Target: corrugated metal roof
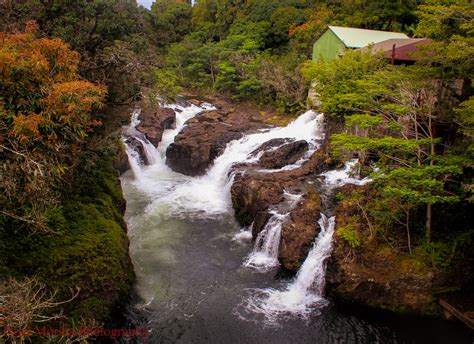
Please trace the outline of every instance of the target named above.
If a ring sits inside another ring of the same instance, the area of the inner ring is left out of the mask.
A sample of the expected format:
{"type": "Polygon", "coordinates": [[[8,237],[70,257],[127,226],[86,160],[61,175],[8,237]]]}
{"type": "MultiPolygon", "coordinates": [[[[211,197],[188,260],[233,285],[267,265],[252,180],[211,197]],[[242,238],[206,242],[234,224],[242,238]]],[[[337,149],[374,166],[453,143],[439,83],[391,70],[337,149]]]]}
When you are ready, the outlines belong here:
{"type": "Polygon", "coordinates": [[[430,43],[432,39],[420,38],[414,38],[410,39],[391,39],[377,43],[369,47],[365,47],[360,50],[362,51],[366,51],[370,49],[375,52],[383,52],[385,57],[389,58],[393,58],[400,61],[414,61],[417,59],[410,54],[418,50],[418,46],[430,43]],[[395,54],[393,57],[393,48],[395,44],[395,54]]]}
{"type": "Polygon", "coordinates": [[[378,43],[390,39],[408,39],[409,37],[402,33],[391,32],[372,30],[352,28],[335,26],[329,26],[329,29],[349,48],[361,48],[369,45],[370,44],[378,43]]]}

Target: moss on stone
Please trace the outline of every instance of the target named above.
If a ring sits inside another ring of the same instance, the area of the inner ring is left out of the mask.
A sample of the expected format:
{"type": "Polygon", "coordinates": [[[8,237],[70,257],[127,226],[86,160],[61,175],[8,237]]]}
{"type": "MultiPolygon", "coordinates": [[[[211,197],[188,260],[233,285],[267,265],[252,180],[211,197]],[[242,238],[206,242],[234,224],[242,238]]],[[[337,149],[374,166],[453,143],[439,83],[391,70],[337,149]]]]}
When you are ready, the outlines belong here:
{"type": "Polygon", "coordinates": [[[50,234],[15,232],[15,228],[3,228],[0,232],[0,239],[3,244],[0,248],[3,259],[1,269],[5,274],[17,276],[35,275],[50,287],[58,291],[57,299],[62,300],[70,298],[72,290],[80,288],[80,293],[72,302],[64,305],[65,313],[71,321],[83,318],[95,319],[100,322],[106,321],[116,306],[123,302],[128,297],[134,277],[133,269],[128,253],[128,239],[126,233],[126,227],[122,214],[125,204],[117,174],[113,166],[117,147],[116,142],[109,142],[106,146],[96,149],[92,155],[87,154],[87,161],[74,178],[74,182],[70,189],[65,190],[61,205],[49,211],[49,225],[54,232],[50,234]]]}

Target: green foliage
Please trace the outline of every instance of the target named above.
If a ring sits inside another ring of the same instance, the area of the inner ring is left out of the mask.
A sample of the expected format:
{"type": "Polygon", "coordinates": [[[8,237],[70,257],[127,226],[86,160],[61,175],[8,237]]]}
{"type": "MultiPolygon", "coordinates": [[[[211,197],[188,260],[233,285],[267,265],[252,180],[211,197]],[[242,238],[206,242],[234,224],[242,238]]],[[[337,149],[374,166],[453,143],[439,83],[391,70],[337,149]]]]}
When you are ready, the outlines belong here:
{"type": "Polygon", "coordinates": [[[352,249],[356,249],[360,247],[361,246],[361,242],[358,234],[354,227],[350,224],[349,225],[340,227],[337,228],[337,235],[345,240],[352,249]]]}
{"type": "Polygon", "coordinates": [[[162,69],[154,68],[151,76],[153,79],[153,85],[148,91],[146,99],[149,103],[153,103],[157,99],[157,95],[163,100],[170,103],[174,102],[182,90],[182,89],[179,85],[179,77],[173,69],[162,69]]]}
{"type": "Polygon", "coordinates": [[[364,114],[354,114],[354,115],[347,117],[346,122],[345,121],[346,126],[350,128],[369,129],[376,127],[382,124],[383,120],[382,116],[378,115],[364,114]]]}
{"type": "MultiPolygon", "coordinates": [[[[177,16],[173,28],[182,30],[176,34],[169,27],[154,29],[151,15],[134,1],[126,0],[82,0],[74,1],[52,0],[47,1],[37,0],[20,0],[0,3],[0,13],[6,13],[0,17],[0,31],[15,31],[23,29],[26,22],[33,20],[37,22],[43,34],[60,38],[81,54],[80,65],[80,75],[94,82],[99,80],[109,88],[108,101],[119,102],[129,101],[139,93],[144,81],[144,75],[148,66],[156,64],[156,47],[163,37],[178,36],[184,31],[179,28],[184,22],[184,16],[177,16]]],[[[167,14],[167,20],[171,20],[171,16],[167,14]]]]}
{"type": "Polygon", "coordinates": [[[416,30],[416,34],[422,37],[429,37],[438,40],[444,40],[456,35],[460,35],[465,36],[472,33],[472,29],[474,24],[474,6],[471,1],[465,0],[452,1],[446,0],[429,0],[418,8],[417,13],[420,19],[419,23],[416,30]]]}
{"type": "Polygon", "coordinates": [[[315,83],[315,91],[319,93],[324,101],[322,103],[322,110],[327,113],[340,116],[362,104],[369,98],[368,94],[360,92],[363,87],[360,83],[361,79],[385,68],[387,62],[379,57],[375,56],[370,52],[348,51],[343,58],[330,61],[322,61],[319,63],[307,62],[302,69],[303,74],[307,80],[313,80],[315,83]]]}
{"type": "Polygon", "coordinates": [[[474,75],[474,50],[473,46],[474,42],[474,4],[469,1],[462,0],[457,2],[445,1],[429,1],[424,5],[420,6],[418,12],[420,19],[416,32],[418,36],[434,38],[434,42],[425,46],[421,55],[421,62],[425,64],[434,66],[439,70],[439,74],[446,78],[451,77],[472,78],[474,75]]]}
{"type": "Polygon", "coordinates": [[[191,4],[185,1],[163,0],[159,0],[154,2],[151,9],[151,15],[154,31],[158,36],[156,37],[158,44],[168,44],[180,41],[183,37],[191,31],[192,27],[191,23],[192,13],[192,9],[191,4]]]}
{"type": "Polygon", "coordinates": [[[432,266],[444,268],[449,268],[455,262],[462,261],[465,256],[472,246],[474,239],[474,230],[470,228],[465,231],[448,235],[444,240],[430,243],[422,243],[419,247],[416,253],[427,256],[432,266]]]}
{"type": "Polygon", "coordinates": [[[415,12],[419,1],[413,0],[392,1],[390,0],[372,1],[368,0],[347,0],[343,1],[333,0],[326,0],[328,7],[332,8],[335,14],[334,24],[371,29],[393,31],[405,31],[410,32],[417,20],[415,12]]]}
{"type": "Polygon", "coordinates": [[[234,91],[238,83],[238,76],[234,67],[228,62],[223,62],[219,63],[218,67],[219,71],[219,74],[216,79],[216,88],[223,92],[229,92],[234,91]]]}

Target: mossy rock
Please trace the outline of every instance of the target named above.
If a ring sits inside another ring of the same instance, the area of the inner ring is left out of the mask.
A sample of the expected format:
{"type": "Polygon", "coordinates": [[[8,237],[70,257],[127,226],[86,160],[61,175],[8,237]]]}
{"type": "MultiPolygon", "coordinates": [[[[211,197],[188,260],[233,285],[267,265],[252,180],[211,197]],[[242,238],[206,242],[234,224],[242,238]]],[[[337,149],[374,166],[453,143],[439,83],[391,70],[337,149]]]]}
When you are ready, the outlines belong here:
{"type": "Polygon", "coordinates": [[[73,185],[65,192],[60,206],[49,210],[49,224],[53,232],[49,234],[16,232],[14,228],[1,228],[0,233],[0,253],[2,257],[1,271],[16,277],[35,275],[50,288],[57,290],[57,301],[70,299],[74,290],[81,289],[78,295],[72,302],[62,305],[69,320],[94,319],[99,322],[107,321],[115,307],[125,302],[128,298],[134,278],[133,268],[128,252],[129,243],[123,218],[125,205],[117,172],[114,167],[114,160],[119,146],[116,141],[109,146],[96,149],[93,159],[86,164],[90,168],[81,170],[75,176],[73,185]]]}

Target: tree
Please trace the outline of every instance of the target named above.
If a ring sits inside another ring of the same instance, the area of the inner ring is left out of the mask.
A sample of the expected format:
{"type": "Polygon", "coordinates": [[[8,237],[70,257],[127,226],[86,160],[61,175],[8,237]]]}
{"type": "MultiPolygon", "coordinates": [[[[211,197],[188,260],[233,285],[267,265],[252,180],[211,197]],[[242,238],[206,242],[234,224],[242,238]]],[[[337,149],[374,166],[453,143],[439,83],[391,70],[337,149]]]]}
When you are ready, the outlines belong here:
{"type": "Polygon", "coordinates": [[[154,2],[151,9],[151,14],[153,21],[154,31],[159,35],[157,38],[159,44],[164,45],[180,41],[183,37],[191,31],[192,25],[191,21],[192,15],[192,7],[190,3],[185,1],[167,0],[159,0],[154,2]]]}
{"type": "Polygon", "coordinates": [[[93,82],[99,81],[109,87],[108,101],[122,103],[129,101],[138,95],[143,82],[143,75],[148,66],[156,64],[157,41],[164,36],[171,36],[171,32],[158,33],[153,30],[151,14],[145,9],[138,6],[135,0],[80,0],[76,1],[54,0],[19,0],[0,2],[0,12],[9,14],[0,18],[0,30],[7,31],[21,30],[26,22],[32,20],[37,22],[41,33],[50,37],[57,37],[69,44],[72,48],[80,53],[79,69],[80,75],[93,82]]]}
{"type": "Polygon", "coordinates": [[[37,25],[29,22],[25,32],[16,34],[0,33],[0,77],[3,81],[0,85],[0,129],[1,133],[0,150],[2,158],[0,186],[1,190],[2,216],[22,223],[31,230],[47,230],[46,218],[48,209],[57,203],[58,188],[65,183],[78,162],[77,157],[86,136],[99,122],[90,117],[91,111],[101,106],[106,93],[105,87],[81,80],[78,73],[79,55],[60,39],[36,38],[37,25]]]}
{"type": "Polygon", "coordinates": [[[447,188],[446,184],[462,174],[462,169],[467,161],[462,159],[447,159],[448,152],[442,149],[449,138],[440,136],[439,129],[444,123],[453,121],[453,113],[449,114],[445,110],[445,103],[452,104],[455,100],[450,93],[442,90],[443,84],[431,81],[430,77],[436,73],[436,69],[419,66],[403,67],[385,65],[382,61],[377,62],[378,57],[358,52],[348,52],[343,58],[307,67],[305,71],[317,79],[316,90],[321,94],[325,110],[338,117],[344,116],[346,129],[344,133],[331,135],[332,150],[339,156],[357,155],[361,164],[371,160],[376,162],[380,169],[380,173],[376,175],[380,194],[387,198],[393,198],[408,219],[411,210],[418,206],[426,206],[426,238],[430,243],[432,235],[432,208],[434,204],[459,202],[462,197],[447,188]]]}

